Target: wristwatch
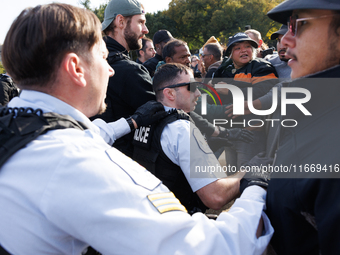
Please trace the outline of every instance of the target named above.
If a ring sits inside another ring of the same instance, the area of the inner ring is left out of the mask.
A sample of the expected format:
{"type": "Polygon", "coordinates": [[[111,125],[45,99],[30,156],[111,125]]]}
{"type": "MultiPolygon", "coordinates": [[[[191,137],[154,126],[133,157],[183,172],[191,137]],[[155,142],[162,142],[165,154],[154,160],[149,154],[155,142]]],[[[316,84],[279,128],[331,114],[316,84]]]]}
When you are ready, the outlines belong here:
{"type": "Polygon", "coordinates": [[[131,117],[127,118],[126,120],[132,132],[133,131],[135,130],[135,126],[134,125],[131,117]]]}

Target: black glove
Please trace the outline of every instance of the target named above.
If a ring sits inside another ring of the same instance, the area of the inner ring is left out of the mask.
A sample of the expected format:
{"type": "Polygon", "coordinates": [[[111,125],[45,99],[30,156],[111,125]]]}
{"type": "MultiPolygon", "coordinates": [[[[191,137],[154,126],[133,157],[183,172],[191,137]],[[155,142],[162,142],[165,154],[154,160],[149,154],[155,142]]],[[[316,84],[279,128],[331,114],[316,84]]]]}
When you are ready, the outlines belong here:
{"type": "Polygon", "coordinates": [[[131,117],[136,123],[138,127],[142,126],[146,126],[150,125],[159,120],[167,116],[169,114],[164,110],[164,106],[160,103],[152,100],[139,107],[131,117]]]}
{"type": "Polygon", "coordinates": [[[251,131],[245,129],[239,128],[226,129],[220,126],[218,126],[220,130],[220,134],[217,136],[220,137],[225,138],[229,140],[230,141],[240,141],[248,143],[250,143],[254,141],[254,133],[251,131]]]}
{"type": "Polygon", "coordinates": [[[248,163],[244,164],[241,168],[241,170],[245,170],[247,171],[243,178],[241,179],[240,184],[240,192],[242,193],[246,187],[248,187],[254,185],[260,186],[264,188],[268,188],[268,183],[270,179],[270,174],[269,165],[272,166],[273,160],[273,158],[267,157],[265,156],[265,152],[261,152],[250,160],[248,163]]]}

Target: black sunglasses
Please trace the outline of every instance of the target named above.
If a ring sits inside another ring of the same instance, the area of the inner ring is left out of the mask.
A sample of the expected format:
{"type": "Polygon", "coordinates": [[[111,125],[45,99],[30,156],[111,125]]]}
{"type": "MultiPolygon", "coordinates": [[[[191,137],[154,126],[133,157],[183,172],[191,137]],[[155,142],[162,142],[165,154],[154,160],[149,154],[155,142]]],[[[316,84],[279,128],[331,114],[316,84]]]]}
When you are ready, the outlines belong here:
{"type": "Polygon", "coordinates": [[[195,92],[197,88],[202,86],[202,83],[200,82],[188,82],[186,83],[182,83],[171,85],[161,88],[160,88],[156,91],[160,91],[163,90],[167,88],[174,88],[178,87],[187,86],[187,90],[191,92],[195,92]]]}

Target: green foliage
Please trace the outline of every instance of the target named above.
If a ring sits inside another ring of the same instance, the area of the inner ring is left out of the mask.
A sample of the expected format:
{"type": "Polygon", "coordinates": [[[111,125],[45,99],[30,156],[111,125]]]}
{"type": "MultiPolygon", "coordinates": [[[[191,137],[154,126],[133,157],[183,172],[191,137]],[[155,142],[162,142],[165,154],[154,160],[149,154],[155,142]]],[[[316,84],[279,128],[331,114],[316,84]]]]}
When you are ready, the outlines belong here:
{"type": "Polygon", "coordinates": [[[97,9],[96,7],[93,11],[102,23],[104,20],[104,12],[107,5],[107,3],[105,4],[101,4],[97,9]]]}
{"type": "Polygon", "coordinates": [[[173,36],[177,37],[179,33],[177,29],[176,22],[169,17],[165,15],[165,11],[158,11],[157,13],[153,14],[146,13],[146,24],[148,28],[149,32],[150,33],[146,36],[152,39],[154,34],[158,31],[158,30],[163,29],[170,31],[173,36]]]}
{"type": "Polygon", "coordinates": [[[89,9],[87,10],[91,10],[90,5],[90,0],[84,0],[82,1],[80,0],[80,4],[84,6],[84,8],[89,9]]]}
{"type": "Polygon", "coordinates": [[[0,74],[6,73],[6,72],[2,64],[2,62],[0,62],[0,74]]]}
{"type": "Polygon", "coordinates": [[[100,6],[94,9],[94,10],[90,8],[91,1],[89,0],[80,0],[80,4],[84,6],[84,8],[89,9],[87,10],[92,10],[94,12],[101,22],[103,22],[104,18],[104,12],[107,5],[109,1],[110,0],[107,0],[107,3],[105,4],[100,4],[100,6]]]}
{"type": "MultiPolygon", "coordinates": [[[[266,13],[284,0],[172,0],[169,4],[168,10],[162,11],[152,14],[147,13],[146,16],[149,33],[147,37],[152,38],[155,32],[161,29],[165,29],[171,32],[174,37],[186,41],[193,52],[200,49],[203,45],[211,36],[215,36],[221,44],[226,45],[229,37],[238,32],[244,31],[246,25],[251,25],[251,28],[258,30],[262,35],[264,41],[268,44],[273,44],[270,40],[270,36],[274,31],[278,30],[281,25],[269,19],[266,13]]],[[[92,10],[102,22],[104,18],[104,11],[107,4],[102,4],[97,8],[92,10]]],[[[88,8],[90,4],[90,0],[82,0],[83,7],[88,8]]]]}
{"type": "Polygon", "coordinates": [[[215,36],[221,44],[227,44],[228,38],[237,32],[244,31],[246,25],[251,25],[252,28],[258,30],[262,35],[265,42],[270,41],[270,31],[272,32],[279,29],[280,25],[269,19],[266,15],[267,12],[284,0],[196,0],[172,0],[167,11],[164,11],[166,15],[176,22],[176,27],[180,38],[188,42],[191,49],[196,49],[201,47],[211,36],[215,36]]]}

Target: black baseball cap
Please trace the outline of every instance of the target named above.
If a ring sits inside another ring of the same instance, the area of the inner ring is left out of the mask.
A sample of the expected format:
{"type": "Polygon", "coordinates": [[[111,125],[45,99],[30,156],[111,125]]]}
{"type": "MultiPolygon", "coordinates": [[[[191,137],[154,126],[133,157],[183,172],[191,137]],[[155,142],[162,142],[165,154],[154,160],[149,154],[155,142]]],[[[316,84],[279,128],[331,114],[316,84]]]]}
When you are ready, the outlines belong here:
{"type": "Polygon", "coordinates": [[[165,43],[169,41],[173,38],[170,32],[166,30],[160,30],[156,32],[153,37],[153,42],[154,46],[156,44],[162,43],[160,42],[165,42],[165,43]]]}
{"type": "Polygon", "coordinates": [[[338,0],[286,0],[268,12],[267,14],[269,18],[282,24],[287,24],[288,19],[292,14],[293,10],[306,9],[312,9],[335,10],[340,10],[340,1],[338,0]]]}
{"type": "Polygon", "coordinates": [[[282,25],[278,31],[274,32],[271,36],[271,40],[274,40],[278,38],[280,34],[281,35],[284,35],[288,30],[288,26],[286,25],[282,25]]]}
{"type": "Polygon", "coordinates": [[[226,51],[227,55],[229,55],[235,43],[246,41],[250,41],[249,42],[253,47],[258,48],[258,43],[252,39],[246,34],[242,32],[240,32],[230,37],[229,38],[227,46],[227,50],[226,51]]]}

